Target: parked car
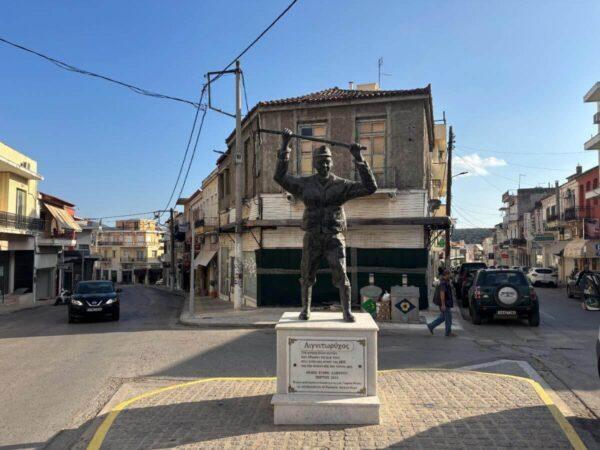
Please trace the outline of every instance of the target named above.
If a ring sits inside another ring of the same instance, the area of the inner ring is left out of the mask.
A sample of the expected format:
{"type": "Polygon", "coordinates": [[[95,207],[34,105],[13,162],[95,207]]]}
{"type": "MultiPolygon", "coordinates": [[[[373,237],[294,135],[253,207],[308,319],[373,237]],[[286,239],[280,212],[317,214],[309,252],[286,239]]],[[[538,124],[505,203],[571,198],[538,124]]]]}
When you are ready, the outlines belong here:
{"type": "Polygon", "coordinates": [[[454,282],[455,286],[455,291],[461,300],[462,298],[463,288],[463,284],[466,280],[469,272],[473,270],[486,269],[487,265],[482,262],[471,262],[469,263],[462,263],[459,268],[455,276],[454,282]]]}
{"type": "Polygon", "coordinates": [[[70,324],[82,318],[93,318],[108,317],[115,321],[119,321],[120,311],[120,302],[119,295],[121,288],[115,288],[113,281],[81,281],[77,283],[68,307],[68,320],[70,324]]]}
{"type": "Polygon", "coordinates": [[[577,272],[573,275],[567,278],[567,296],[570,298],[582,298],[583,294],[584,287],[585,281],[585,275],[593,273],[595,272],[585,271],[586,270],[577,272]]]}
{"type": "Polygon", "coordinates": [[[583,309],[590,311],[600,311],[600,274],[595,272],[589,272],[584,275],[581,283],[583,287],[583,300],[582,305],[583,309]]]}
{"type": "Polygon", "coordinates": [[[530,326],[539,326],[540,320],[538,297],[534,289],[520,270],[508,270],[497,269],[493,270],[479,270],[468,294],[471,319],[474,324],[481,324],[484,318],[492,318],[496,316],[520,318],[527,318],[530,326]]]}
{"type": "Polygon", "coordinates": [[[546,285],[554,287],[558,287],[558,276],[555,270],[550,268],[534,267],[529,270],[527,277],[533,286],[546,285]]]}
{"type": "Polygon", "coordinates": [[[468,294],[469,290],[473,284],[473,283],[478,271],[483,269],[471,269],[466,272],[466,275],[461,285],[461,290],[460,294],[457,294],[461,300],[461,306],[464,308],[468,308],[469,305],[468,300],[468,294]]]}

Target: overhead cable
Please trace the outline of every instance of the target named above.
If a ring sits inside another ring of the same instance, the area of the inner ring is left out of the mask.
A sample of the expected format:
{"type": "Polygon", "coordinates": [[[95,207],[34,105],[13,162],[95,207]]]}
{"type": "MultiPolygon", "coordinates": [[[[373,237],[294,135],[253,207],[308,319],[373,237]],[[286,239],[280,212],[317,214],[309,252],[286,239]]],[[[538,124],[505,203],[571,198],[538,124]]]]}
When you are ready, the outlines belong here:
{"type": "Polygon", "coordinates": [[[101,79],[127,88],[138,94],[156,98],[171,100],[191,105],[198,109],[200,103],[195,103],[192,101],[151,91],[131,84],[120,81],[110,77],[79,68],[60,60],[51,57],[16,43],[10,41],[4,38],[0,37],[0,41],[17,49],[33,54],[46,60],[65,70],[101,79]]]}

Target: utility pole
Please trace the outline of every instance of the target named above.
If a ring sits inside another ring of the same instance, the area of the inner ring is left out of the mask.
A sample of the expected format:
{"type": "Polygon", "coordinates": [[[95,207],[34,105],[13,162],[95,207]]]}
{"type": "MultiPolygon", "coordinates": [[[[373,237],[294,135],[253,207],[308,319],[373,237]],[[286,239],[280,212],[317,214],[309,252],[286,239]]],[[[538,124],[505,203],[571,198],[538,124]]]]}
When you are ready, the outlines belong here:
{"type": "Polygon", "coordinates": [[[195,287],[195,277],[194,273],[195,257],[195,228],[196,227],[192,226],[191,245],[190,270],[190,282],[189,305],[189,314],[193,316],[194,315],[195,287]]]}
{"type": "Polygon", "coordinates": [[[234,282],[234,310],[238,310],[242,308],[243,301],[243,282],[242,259],[242,202],[243,186],[242,182],[243,158],[243,149],[241,129],[241,107],[242,103],[240,86],[241,74],[239,59],[236,63],[236,68],[235,72],[236,78],[236,115],[235,176],[235,212],[236,210],[235,225],[234,282]]]}
{"type": "Polygon", "coordinates": [[[241,110],[242,106],[241,91],[241,72],[239,60],[237,60],[235,69],[207,73],[208,85],[208,108],[236,119],[234,159],[235,179],[235,208],[234,253],[233,296],[234,311],[242,308],[243,302],[243,277],[242,242],[242,198],[244,189],[243,182],[243,165],[244,159],[241,129],[241,110]],[[213,106],[211,100],[211,82],[214,81],[224,74],[229,74],[235,72],[236,79],[235,86],[236,108],[235,115],[227,112],[213,106]],[[210,77],[217,75],[214,79],[210,77]]]}
{"type": "MultiPolygon", "coordinates": [[[[447,155],[447,184],[446,207],[446,213],[451,222],[451,208],[452,185],[452,155],[454,140],[453,128],[450,125],[449,129],[449,133],[447,155]]],[[[445,233],[445,262],[446,268],[450,268],[450,247],[451,223],[445,233]]]]}
{"type": "Polygon", "coordinates": [[[174,212],[172,207],[170,210],[170,244],[171,248],[170,254],[171,252],[170,272],[171,290],[175,290],[175,248],[174,225],[174,212]]]}

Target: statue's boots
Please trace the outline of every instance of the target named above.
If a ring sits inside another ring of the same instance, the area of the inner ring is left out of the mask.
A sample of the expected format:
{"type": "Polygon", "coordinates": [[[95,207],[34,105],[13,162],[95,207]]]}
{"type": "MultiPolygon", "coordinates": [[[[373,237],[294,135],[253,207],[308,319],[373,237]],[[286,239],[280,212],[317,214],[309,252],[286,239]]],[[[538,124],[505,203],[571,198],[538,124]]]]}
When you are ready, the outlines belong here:
{"type": "Polygon", "coordinates": [[[312,295],[312,286],[307,286],[301,285],[302,310],[299,316],[299,320],[309,320],[310,316],[311,303],[312,295]]]}
{"type": "Polygon", "coordinates": [[[340,299],[343,312],[343,317],[344,321],[349,322],[355,322],[356,320],[355,316],[351,313],[351,287],[348,285],[343,285],[339,290],[340,295],[340,299]]]}

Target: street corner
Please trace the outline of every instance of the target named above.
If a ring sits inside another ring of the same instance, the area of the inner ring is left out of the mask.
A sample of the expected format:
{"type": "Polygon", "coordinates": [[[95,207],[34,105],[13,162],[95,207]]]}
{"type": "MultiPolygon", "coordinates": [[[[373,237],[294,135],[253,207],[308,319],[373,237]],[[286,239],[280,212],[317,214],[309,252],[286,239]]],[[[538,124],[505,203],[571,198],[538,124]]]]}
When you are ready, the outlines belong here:
{"type": "Polygon", "coordinates": [[[106,406],[76,448],[98,449],[103,448],[254,448],[378,448],[382,447],[437,448],[483,447],[488,448],[587,448],[541,385],[534,380],[517,376],[467,370],[415,370],[384,370],[378,374],[378,391],[381,401],[380,424],[364,426],[334,425],[274,426],[271,398],[275,392],[275,378],[208,378],[167,385],[130,386],[120,391],[106,406]]]}

